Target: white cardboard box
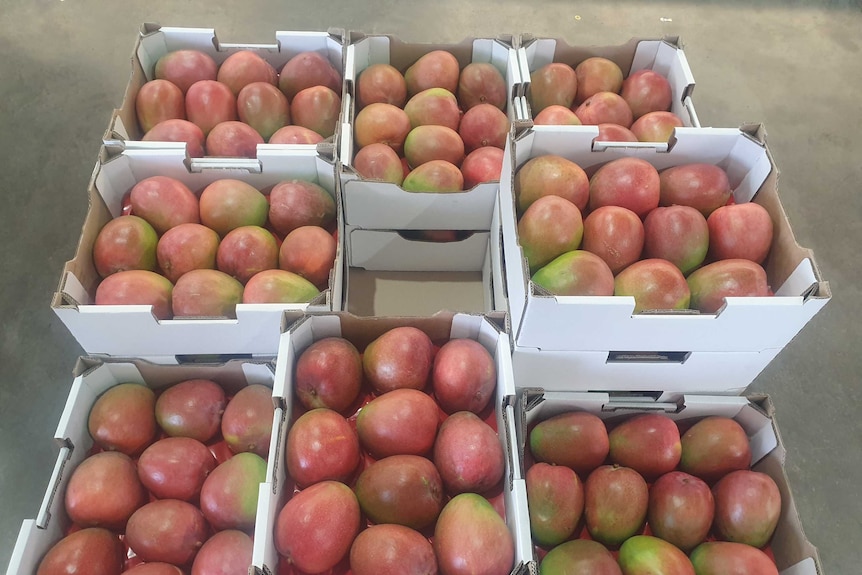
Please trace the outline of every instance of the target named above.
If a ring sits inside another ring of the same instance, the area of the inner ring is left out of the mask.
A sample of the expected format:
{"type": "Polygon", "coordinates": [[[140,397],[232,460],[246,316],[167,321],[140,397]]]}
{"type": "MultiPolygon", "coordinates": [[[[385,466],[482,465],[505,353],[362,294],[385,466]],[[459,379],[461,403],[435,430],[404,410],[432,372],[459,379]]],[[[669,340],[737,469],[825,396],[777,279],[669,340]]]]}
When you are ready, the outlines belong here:
{"type": "Polygon", "coordinates": [[[498,204],[495,200],[492,222],[489,229],[466,233],[462,240],[447,242],[433,242],[412,238],[408,232],[393,229],[371,230],[348,227],[344,237],[347,267],[345,271],[345,310],[361,315],[430,315],[441,310],[472,312],[504,311],[506,307],[502,269],[502,251],[498,204]]]}
{"type": "Polygon", "coordinates": [[[113,361],[82,357],[75,368],[75,377],[54,438],[59,454],[37,517],[23,521],[7,570],[7,575],[33,575],[46,552],[65,535],[70,523],[65,510],[64,496],[67,483],[74,470],[86,457],[93,445],[87,426],[89,412],[99,395],[110,388],[125,382],[142,383],[155,390],[187,379],[202,378],[215,380],[229,393],[234,393],[247,385],[258,384],[273,387],[273,364],[269,362],[234,360],[220,365],[196,365],[170,366],[156,365],[136,359],[113,361]]]}
{"type": "Polygon", "coordinates": [[[398,326],[410,325],[425,331],[434,342],[462,337],[479,341],[495,357],[498,379],[495,401],[495,411],[499,438],[507,455],[503,497],[507,523],[515,541],[515,567],[513,574],[526,573],[526,564],[532,557],[529,539],[529,522],[526,513],[526,493],[523,479],[514,479],[513,473],[520,468],[518,453],[508,448],[514,435],[514,409],[511,403],[515,390],[512,378],[508,336],[484,316],[464,314],[438,314],[432,317],[416,318],[360,318],[345,313],[310,315],[295,323],[282,335],[276,367],[274,395],[280,402],[276,415],[283,418],[279,434],[279,446],[274,457],[270,458],[267,474],[267,483],[261,486],[256,533],[268,533],[271,537],[255,539],[253,562],[256,574],[277,573],[279,558],[271,536],[278,513],[293,490],[293,485],[287,476],[283,461],[279,456],[283,453],[294,410],[293,379],[294,366],[300,354],[313,342],[324,337],[338,336],[347,338],[361,350],[369,343],[388,330],[398,326]]]}
{"type": "MultiPolygon", "coordinates": [[[[221,42],[213,28],[168,27],[146,22],[142,26],[136,39],[131,58],[131,74],[120,108],[114,110],[109,126],[104,135],[105,140],[122,140],[130,148],[142,147],[147,148],[149,143],[140,141],[144,134],[138,123],[135,108],[135,101],[138,92],[144,83],[155,78],[154,67],[159,58],[172,51],[187,49],[199,50],[208,54],[220,65],[231,54],[244,50],[250,50],[256,52],[279,72],[287,61],[301,52],[314,51],[324,55],[343,76],[345,52],[345,30],[334,28],[327,31],[277,31],[270,42],[240,43],[221,42]]],[[[321,151],[330,157],[334,157],[338,129],[335,134],[327,140],[329,146],[322,146],[321,151]]],[[[281,146],[264,144],[257,150],[281,146]]],[[[165,143],[157,142],[156,147],[165,143]]]]}
{"type": "Polygon", "coordinates": [[[634,72],[645,69],[653,70],[667,78],[671,86],[672,96],[671,112],[679,116],[687,127],[701,127],[691,98],[695,85],[694,78],[678,38],[646,39],[633,38],[625,44],[617,46],[571,46],[561,39],[537,38],[522,34],[518,51],[523,83],[518,95],[525,96],[526,109],[521,108],[520,120],[533,120],[529,107],[530,74],[542,67],[553,62],[562,62],[574,67],[589,57],[603,57],[611,60],[619,65],[625,77],[634,72]]]}
{"type": "Polygon", "coordinates": [[[339,246],[329,288],[313,304],[238,304],[235,319],[219,318],[198,318],[159,320],[152,315],[150,306],[107,306],[94,304],[95,290],[100,280],[92,260],[92,251],[96,236],[106,222],[122,213],[123,197],[139,180],[156,175],[170,176],[180,180],[198,195],[208,183],[225,178],[243,180],[266,194],[271,186],[285,179],[304,179],[318,184],[331,193],[338,207],[338,226],[342,225],[339,182],[335,164],[319,155],[313,147],[290,150],[265,150],[254,160],[218,159],[208,158],[187,160],[182,145],[159,150],[129,149],[114,157],[103,156],[89,185],[90,206],[75,257],[65,265],[58,289],[52,301],[52,308],[88,354],[161,358],[167,362],[177,355],[200,354],[244,354],[273,356],[277,353],[278,339],[282,329],[282,315],[285,310],[320,309],[340,309],[342,298],[343,249],[341,241],[343,229],[339,233],[339,246]]]}
{"type": "Polygon", "coordinates": [[[648,394],[661,401],[675,401],[687,393],[701,393],[739,395],[778,354],[782,349],[769,349],[756,352],[654,352],[562,351],[547,351],[516,346],[513,353],[513,368],[518,386],[540,385],[548,391],[628,391],[648,394]]]}
{"type": "Polygon", "coordinates": [[[545,351],[648,352],[762,352],[782,349],[831,298],[828,282],[822,280],[812,252],[798,245],[778,196],[778,171],[767,148],[762,126],[741,129],[677,128],[674,142],[666,152],[655,148],[592,144],[597,128],[588,126],[563,129],[553,126],[535,126],[515,139],[505,156],[501,187],[501,219],[506,279],[516,358],[521,348],[545,351]],[[588,174],[602,164],[618,158],[631,156],[645,159],[659,169],[691,162],[715,163],[727,171],[736,203],[754,201],[764,206],[772,217],[775,232],[772,247],[764,266],[775,297],[727,298],[725,306],[715,314],[702,314],[691,310],[675,313],[634,313],[634,298],[626,296],[585,297],[547,295],[533,285],[518,240],[513,185],[514,172],[531,157],[555,153],[578,163],[588,174]]]}
{"type": "MultiPolygon", "coordinates": [[[[774,407],[768,396],[733,397],[686,395],[673,403],[655,403],[651,401],[632,401],[638,398],[615,398],[605,393],[587,392],[546,392],[540,389],[524,389],[516,399],[517,425],[517,442],[521,455],[520,460],[529,464],[529,458],[525,453],[525,442],[532,424],[563,412],[574,411],[586,411],[610,422],[640,413],[659,411],[682,424],[687,424],[710,415],[718,415],[735,419],[745,430],[749,438],[752,452],[752,469],[769,475],[777,483],[782,499],[781,516],[770,546],[781,575],[818,575],[822,572],[818,552],[805,535],[784,467],[786,453],[774,417],[774,407]]],[[[523,479],[527,467],[521,469],[523,479]]]]}
{"type": "Polygon", "coordinates": [[[403,71],[421,56],[434,50],[447,50],[457,58],[462,68],[471,62],[489,62],[495,65],[505,77],[510,91],[507,109],[510,119],[516,119],[512,105],[521,78],[515,50],[509,40],[488,38],[468,39],[456,44],[408,43],[388,35],[354,35],[346,49],[345,83],[346,87],[342,113],[344,119],[339,145],[339,156],[342,163],[342,175],[346,224],[368,229],[430,229],[485,230],[489,228],[497,193],[497,183],[483,183],[465,191],[445,194],[435,193],[407,192],[395,184],[361,179],[351,166],[354,154],[353,133],[355,113],[355,81],[361,71],[374,63],[388,63],[403,71]]]}

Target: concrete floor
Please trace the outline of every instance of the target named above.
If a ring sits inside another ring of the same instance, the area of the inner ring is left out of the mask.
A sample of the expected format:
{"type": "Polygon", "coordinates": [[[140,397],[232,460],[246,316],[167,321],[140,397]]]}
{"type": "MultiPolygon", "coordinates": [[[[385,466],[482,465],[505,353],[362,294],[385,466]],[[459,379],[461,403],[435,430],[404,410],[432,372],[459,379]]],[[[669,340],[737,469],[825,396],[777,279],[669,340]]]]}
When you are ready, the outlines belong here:
{"type": "Polygon", "coordinates": [[[0,569],[6,566],[22,519],[35,516],[58,450],[50,441],[71,383],[70,372],[81,350],[48,307],[64,261],[72,257],[87,208],[85,190],[112,107],[119,104],[129,73],[129,53],[141,22],[216,28],[222,41],[269,42],[275,30],[320,30],[335,26],[375,33],[393,33],[409,41],[451,42],[470,37],[526,32],[545,37],[562,37],[572,44],[619,44],[634,36],[681,35],[697,83],[694,98],[703,125],[732,126],[751,121],[764,122],[781,175],[780,192],[800,244],[814,248],[824,278],[831,282],[834,299],[753,383],[750,390],[772,394],[787,451],[786,467],[807,535],[820,551],[825,574],[857,574],[862,563],[862,504],[860,493],[862,427],[857,387],[862,365],[857,345],[862,338],[858,316],[862,282],[857,249],[862,240],[862,169],[858,141],[862,126],[858,95],[862,89],[862,9],[858,0],[819,2],[739,1],[601,2],[478,0],[327,2],[235,2],[102,2],[94,0],[3,0],[0,4],[0,234],[2,331],[0,335],[0,569]]]}

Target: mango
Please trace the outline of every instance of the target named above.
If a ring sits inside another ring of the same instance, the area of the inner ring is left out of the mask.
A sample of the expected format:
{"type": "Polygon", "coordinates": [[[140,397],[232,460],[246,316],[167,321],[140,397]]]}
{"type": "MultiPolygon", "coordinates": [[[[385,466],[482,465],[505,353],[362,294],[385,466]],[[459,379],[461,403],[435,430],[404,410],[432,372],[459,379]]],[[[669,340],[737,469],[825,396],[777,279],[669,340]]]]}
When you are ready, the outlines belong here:
{"type": "Polygon", "coordinates": [[[598,92],[608,92],[619,93],[623,83],[623,72],[615,62],[603,57],[590,57],[579,63],[575,68],[575,73],[577,77],[577,92],[575,103],[580,104],[598,92]]]}
{"type": "Polygon", "coordinates": [[[404,106],[404,111],[410,121],[411,129],[424,125],[434,125],[445,126],[457,132],[461,119],[461,112],[456,97],[452,91],[440,87],[424,90],[412,96],[404,106]]]}
{"type": "Polygon", "coordinates": [[[66,575],[70,573],[88,573],[88,575],[119,575],[123,570],[125,559],[125,551],[116,534],[102,528],[87,528],[73,532],[61,539],[50,548],[39,563],[36,575],[66,575]]]}
{"type": "Polygon", "coordinates": [[[177,499],[196,502],[203,484],[210,472],[214,470],[217,464],[215,458],[206,445],[194,439],[186,437],[166,437],[150,445],[141,455],[137,463],[137,473],[142,483],[151,494],[160,499],[177,499]]]}
{"type": "Polygon", "coordinates": [[[399,107],[403,107],[407,99],[407,86],[404,77],[399,70],[389,64],[378,63],[370,65],[359,73],[356,83],[356,95],[358,107],[362,108],[373,103],[386,103],[399,107]]]}
{"type": "Polygon", "coordinates": [[[446,342],[439,350],[434,360],[432,371],[432,384],[435,397],[442,410],[449,414],[460,411],[469,411],[477,414],[483,411],[495,395],[497,380],[497,372],[493,357],[478,341],[464,338],[457,338],[446,342]]]}
{"type": "Polygon", "coordinates": [[[433,543],[441,575],[470,575],[478,573],[492,575],[505,575],[511,572],[514,561],[514,543],[512,535],[504,521],[487,499],[474,493],[463,493],[452,498],[442,510],[435,526],[433,543]]]}
{"type": "Polygon", "coordinates": [[[299,180],[285,180],[275,185],[270,192],[269,220],[276,232],[285,236],[295,229],[302,226],[314,225],[326,228],[335,222],[336,214],[336,205],[332,195],[325,189],[319,185],[309,181],[299,180]]]}
{"type": "Polygon", "coordinates": [[[215,80],[200,80],[189,87],[185,95],[185,104],[187,119],[199,127],[206,137],[214,127],[222,122],[233,121],[237,119],[236,104],[236,96],[226,84],[215,80]]]}
{"type": "Polygon", "coordinates": [[[530,73],[529,95],[531,111],[534,118],[549,106],[561,106],[567,108],[571,108],[577,94],[578,80],[574,69],[567,64],[559,62],[552,62],[530,73]]]}
{"type": "Polygon", "coordinates": [[[429,452],[434,445],[439,425],[439,416],[436,402],[427,393],[414,389],[404,388],[390,391],[372,400],[362,408],[356,419],[356,427],[361,445],[373,456],[378,459],[398,454],[424,455],[429,452]]]}
{"type": "Polygon", "coordinates": [[[619,565],[613,555],[601,543],[587,539],[576,539],[560,544],[549,551],[542,560],[539,569],[539,575],[622,575],[619,565]]]}
{"type": "Polygon", "coordinates": [[[691,300],[690,286],[677,266],[666,260],[655,258],[639,260],[618,273],[614,281],[614,296],[632,296],[635,301],[634,314],[646,310],[680,310],[689,308],[691,300]]]}
{"type": "Polygon", "coordinates": [[[393,523],[420,530],[433,524],[443,507],[444,499],[442,480],[435,465],[429,460],[423,457],[412,455],[394,455],[377,461],[366,467],[358,477],[354,489],[363,513],[374,523],[393,523]]]}
{"type": "Polygon", "coordinates": [[[255,82],[265,82],[276,85],[278,79],[276,70],[256,52],[249,50],[240,50],[229,55],[220,65],[217,76],[218,82],[226,85],[235,97],[247,84],[255,82]]]}
{"type": "Polygon", "coordinates": [[[780,492],[774,480],[767,474],[750,470],[738,470],[727,474],[714,485],[712,489],[715,502],[715,516],[713,524],[713,533],[717,539],[747,544],[760,549],[769,543],[776,528],[781,512],[782,501],[780,492]]]}
{"type": "Polygon", "coordinates": [[[361,148],[356,154],[353,161],[353,168],[362,178],[367,179],[379,180],[399,185],[403,182],[404,172],[399,156],[391,147],[382,143],[372,143],[361,148]]]}
{"type": "Polygon", "coordinates": [[[114,452],[101,452],[84,459],[74,470],[68,482],[65,494],[65,509],[71,520],[81,526],[88,527],[104,527],[118,531],[122,531],[131,515],[147,501],[146,491],[140,482],[133,461],[125,454],[114,452]]]}
{"type": "Polygon", "coordinates": [[[373,143],[382,143],[388,145],[399,155],[402,151],[405,138],[412,128],[410,119],[404,110],[394,105],[386,103],[373,103],[366,106],[356,114],[354,121],[354,142],[358,149],[373,143]]]}
{"type": "Polygon", "coordinates": [[[747,434],[740,424],[728,417],[712,416],[703,419],[692,426],[681,436],[681,451],[680,469],[698,477],[711,484],[732,471],[748,469],[751,464],[751,450],[747,434]]]}
{"type": "Polygon", "coordinates": [[[691,273],[687,280],[688,285],[691,291],[691,308],[699,310],[703,313],[715,313],[724,306],[726,297],[764,297],[770,295],[767,277],[764,269],[758,264],[746,259],[728,259],[711,263],[691,273]]]}
{"type": "Polygon", "coordinates": [[[327,337],[314,342],[300,354],[296,366],[294,387],[301,404],[308,409],[321,408],[328,408],[337,412],[344,411],[353,404],[359,394],[362,381],[362,360],[356,347],[346,339],[338,337],[327,337]]]}
{"type": "Polygon", "coordinates": [[[262,226],[266,223],[269,206],[266,196],[249,184],[240,180],[230,179],[221,179],[209,184],[200,194],[200,210],[201,224],[213,230],[223,237],[233,229],[243,226],[262,226]]]}
{"type": "Polygon", "coordinates": [[[213,381],[205,379],[192,379],[180,382],[164,390],[156,400],[155,409],[156,420],[167,435],[174,437],[190,437],[204,443],[213,438],[220,429],[221,418],[227,402],[223,388],[213,381]]]}
{"type": "Polygon", "coordinates": [[[663,475],[656,480],[650,489],[648,516],[648,523],[653,534],[673,544],[682,550],[688,552],[707,538],[714,516],[714,499],[708,485],[700,479],[683,472],[674,471],[663,475]]]}
{"type": "Polygon", "coordinates": [[[445,160],[431,160],[412,170],[404,179],[402,186],[405,191],[414,192],[458,192],[463,190],[463,176],[457,166],[445,160]]]}
{"type": "Polygon", "coordinates": [[[273,234],[264,228],[257,226],[243,226],[234,229],[226,234],[218,246],[216,256],[216,264],[218,269],[236,279],[244,285],[255,275],[261,271],[278,268],[279,247],[273,234]]]}
{"type": "Polygon", "coordinates": [[[193,158],[204,156],[205,137],[202,130],[196,125],[186,120],[180,119],[169,119],[161,122],[157,124],[142,136],[143,141],[177,142],[186,143],[186,152],[188,156],[193,158]]]}
{"type": "Polygon", "coordinates": [[[642,142],[668,142],[673,134],[676,128],[685,126],[682,119],[672,112],[660,111],[656,111],[647,113],[636,120],[630,127],[632,133],[642,142]]]}
{"type": "Polygon", "coordinates": [[[414,530],[404,526],[392,524],[382,524],[368,527],[357,536],[350,549],[350,567],[353,575],[427,575],[437,573],[437,562],[432,545],[425,536],[414,530]]]}
{"type": "Polygon", "coordinates": [[[342,79],[341,72],[333,66],[324,55],[313,51],[305,51],[297,54],[289,59],[282,68],[279,75],[278,87],[290,101],[302,90],[314,86],[325,86],[340,94],[342,87],[342,79]]]}
{"type": "Polygon", "coordinates": [[[522,214],[540,197],[547,195],[555,195],[567,199],[582,211],[586,209],[590,194],[590,185],[588,177],[582,168],[572,161],[557,155],[540,155],[529,160],[516,170],[514,185],[518,213],[522,214]]]}
{"type": "Polygon", "coordinates": [[[505,455],[499,439],[495,431],[475,414],[469,411],[461,411],[452,414],[441,425],[434,446],[433,459],[448,493],[455,494],[466,492],[483,493],[487,492],[497,485],[502,478],[505,470],[505,455]]]}
{"type": "Polygon", "coordinates": [[[519,241],[532,273],[562,254],[579,249],[583,236],[584,226],[580,211],[574,204],[558,196],[543,196],[534,202],[524,213],[518,221],[518,233],[519,241]]]}
{"type": "Polygon", "coordinates": [[[353,474],[360,462],[359,442],[357,436],[345,418],[330,409],[318,408],[304,413],[293,424],[288,433],[285,458],[288,472],[300,488],[326,480],[347,481],[353,474]]]}
{"type": "Polygon", "coordinates": [[[633,417],[619,424],[609,433],[610,459],[613,463],[632,468],[649,481],[675,469],[680,460],[681,446],[679,430],[675,422],[664,414],[644,413],[633,417]]]}
{"type": "Polygon", "coordinates": [[[458,166],[462,163],[465,155],[465,148],[464,143],[459,133],[448,127],[440,125],[419,125],[411,130],[406,137],[404,145],[404,153],[410,166],[414,168],[433,160],[444,160],[458,166]]]}
{"type": "Polygon", "coordinates": [[[185,119],[184,94],[178,87],[169,81],[161,79],[155,79],[145,83],[139,90],[135,99],[135,107],[137,119],[142,131],[147,132],[161,122],[172,119],[185,119]]]}
{"type": "Polygon", "coordinates": [[[408,96],[412,96],[424,90],[432,88],[443,88],[452,93],[456,92],[460,75],[460,65],[455,56],[445,50],[433,50],[420,57],[406,70],[404,74],[408,92],[408,96]]]}
{"type": "Polygon", "coordinates": [[[647,215],[643,223],[644,233],[643,258],[659,258],[669,261],[678,267],[683,275],[687,275],[701,265],[706,257],[710,242],[710,237],[707,221],[699,211],[688,206],[657,207],[647,215]]]}
{"type": "Polygon", "coordinates": [[[726,172],[721,168],[712,164],[700,163],[689,163],[665,169],[660,173],[660,205],[667,206],[676,204],[694,207],[707,217],[717,208],[726,204],[731,194],[731,190],[726,172]]]}
{"type": "Polygon", "coordinates": [[[156,421],[154,410],[156,400],[154,392],[144,385],[135,383],[121,383],[104,391],[94,403],[88,416],[88,430],[95,443],[102,449],[116,451],[132,456],[140,453],[152,442],[156,434],[156,421]]]}
{"type": "Polygon", "coordinates": [[[631,73],[623,82],[620,93],[631,109],[635,120],[649,112],[660,111],[669,111],[672,103],[672,89],[667,78],[654,70],[642,69],[631,73]]]}
{"type": "Polygon", "coordinates": [[[246,573],[252,563],[253,542],[249,535],[239,530],[229,529],[216,533],[205,542],[196,556],[191,571],[191,575],[217,575],[233,573],[246,573]]]}
{"type": "Polygon", "coordinates": [[[257,145],[265,142],[264,138],[260,135],[256,129],[245,123],[238,121],[226,121],[213,126],[206,138],[206,149],[208,155],[218,157],[239,157],[253,159],[257,157],[257,145]]]}
{"type": "Polygon", "coordinates": [[[215,269],[217,251],[220,240],[218,234],[213,230],[203,225],[194,223],[185,223],[172,228],[162,235],[157,244],[157,256],[159,267],[167,279],[175,283],[183,274],[194,269],[215,269]]]}
{"type": "Polygon", "coordinates": [[[93,260],[97,273],[103,278],[120,271],[141,269],[154,272],[156,263],[156,248],[158,237],[153,227],[142,218],[132,215],[123,215],[108,221],[99,232],[93,244],[93,260]]]}
{"type": "Polygon", "coordinates": [[[320,295],[320,291],[306,279],[294,273],[278,269],[276,270],[265,270],[257,273],[249,279],[243,291],[242,302],[247,304],[266,303],[307,303],[320,295]]]}
{"type": "Polygon", "coordinates": [[[362,359],[363,370],[366,379],[377,393],[386,393],[396,389],[405,388],[420,390],[427,386],[433,359],[433,345],[428,335],[416,327],[402,326],[388,330],[373,341],[366,347],[362,359]]]}
{"type": "Polygon", "coordinates": [[[481,104],[490,104],[501,110],[505,110],[508,95],[508,91],[505,78],[498,68],[489,62],[471,62],[461,70],[458,84],[457,97],[459,102],[465,111],[481,104]]]}
{"type": "Polygon", "coordinates": [[[325,481],[302,490],[294,495],[278,513],[273,535],[277,552],[291,565],[303,572],[320,574],[338,564],[349,552],[351,545],[360,529],[360,507],[351,489],[342,483],[334,481],[325,481]]]}
{"type": "Polygon", "coordinates": [[[604,463],[609,453],[609,444],[608,433],[604,423],[600,418],[588,412],[573,411],[555,415],[536,424],[529,433],[529,445],[531,453],[537,461],[570,467],[581,477],[586,477],[595,469],[604,463]]]}
{"type": "Polygon", "coordinates": [[[341,94],[328,87],[319,85],[306,88],[297,93],[291,101],[289,114],[293,124],[311,129],[324,138],[328,138],[334,135],[337,127],[341,112],[341,94]]]}
{"type": "Polygon", "coordinates": [[[131,550],[144,562],[163,562],[181,566],[190,564],[209,535],[209,527],[201,511],[193,505],[183,501],[171,499],[164,499],[151,502],[138,509],[130,518],[126,526],[125,541],[131,550]]]}
{"type": "Polygon", "coordinates": [[[481,147],[467,154],[462,163],[460,169],[462,173],[464,181],[464,189],[469,190],[481,183],[488,182],[498,181],[501,176],[504,151],[501,149],[493,147],[481,147]]]}
{"type": "Polygon", "coordinates": [[[174,178],[163,176],[153,176],[140,181],[132,187],[129,198],[132,212],[150,223],[159,235],[163,234],[170,229],[183,223],[199,223],[199,204],[197,196],[182,182],[174,178]]]}
{"type": "Polygon", "coordinates": [[[217,80],[218,65],[210,55],[202,51],[196,50],[178,50],[169,52],[157,60],[154,70],[155,78],[168,80],[178,87],[184,95],[190,86],[199,80],[217,80]]]}
{"type": "Polygon", "coordinates": [[[255,453],[244,452],[235,455],[218,466],[209,474],[202,486],[200,496],[200,507],[210,525],[216,530],[237,529],[250,532],[254,528],[260,484],[266,481],[266,461],[255,453]]]}
{"type": "Polygon", "coordinates": [[[510,129],[510,124],[508,116],[498,108],[490,104],[480,104],[469,109],[462,117],[458,132],[468,153],[481,147],[490,146],[504,149],[510,129]]]}
{"type": "Polygon", "coordinates": [[[589,203],[591,211],[603,206],[615,205],[629,209],[642,218],[659,205],[660,197],[660,177],[655,167],[645,160],[634,157],[624,157],[609,162],[597,170],[590,179],[589,188],[589,203]]]}
{"type": "Polygon", "coordinates": [[[261,384],[251,384],[241,389],[226,405],[221,422],[221,431],[224,439],[232,453],[251,452],[265,459],[268,456],[273,424],[274,410],[271,388],[261,384]]]}
{"type": "Polygon", "coordinates": [[[584,507],[584,493],[581,481],[575,472],[567,467],[538,462],[532,465],[526,473],[526,486],[531,533],[534,541],[538,544],[548,548],[561,544],[573,535],[580,522],[584,507]]]}
{"type": "Polygon", "coordinates": [[[583,249],[597,255],[606,262],[614,275],[618,274],[627,267],[640,259],[644,243],[644,227],[640,217],[629,209],[618,206],[602,206],[590,212],[584,221],[583,244],[583,249]]]}
{"type": "Polygon", "coordinates": [[[778,569],[775,564],[766,553],[754,547],[740,543],[715,541],[702,543],[691,552],[690,556],[696,575],[723,575],[730,573],[737,575],[779,575],[778,569]]]}
{"type": "Polygon", "coordinates": [[[637,535],[625,541],[620,548],[618,561],[624,575],[652,575],[658,573],[662,575],[696,575],[694,568],[687,556],[679,549],[670,543],[656,537],[641,535],[637,535]]]}
{"type": "Polygon", "coordinates": [[[162,562],[150,562],[146,563],[141,563],[123,572],[126,575],[184,575],[183,571],[177,566],[162,562]]]}
{"type": "Polygon", "coordinates": [[[646,519],[648,506],[648,487],[642,476],[632,469],[615,465],[603,465],[594,470],[587,478],[584,485],[586,526],[592,538],[610,547],[615,547],[642,530],[646,519]]]}
{"type": "Polygon", "coordinates": [[[238,116],[241,121],[251,126],[261,137],[264,141],[268,141],[277,130],[290,123],[290,110],[288,100],[278,88],[267,82],[256,82],[247,85],[240,91],[237,97],[238,116]]]}
{"type": "Polygon", "coordinates": [[[242,301],[243,285],[226,273],[217,270],[203,269],[196,269],[188,272],[178,279],[172,293],[172,308],[175,317],[209,317],[236,318],[236,305],[242,301]]]}
{"type": "Polygon", "coordinates": [[[582,250],[574,250],[563,254],[554,259],[534,273],[531,278],[534,283],[555,295],[568,296],[583,296],[587,295],[608,296],[614,293],[614,277],[609,267],[598,255],[582,250]]]}
{"type": "Polygon", "coordinates": [[[625,100],[615,92],[599,92],[584,100],[575,110],[575,114],[583,125],[615,124],[627,128],[632,127],[633,118],[631,110],[625,100]]]}

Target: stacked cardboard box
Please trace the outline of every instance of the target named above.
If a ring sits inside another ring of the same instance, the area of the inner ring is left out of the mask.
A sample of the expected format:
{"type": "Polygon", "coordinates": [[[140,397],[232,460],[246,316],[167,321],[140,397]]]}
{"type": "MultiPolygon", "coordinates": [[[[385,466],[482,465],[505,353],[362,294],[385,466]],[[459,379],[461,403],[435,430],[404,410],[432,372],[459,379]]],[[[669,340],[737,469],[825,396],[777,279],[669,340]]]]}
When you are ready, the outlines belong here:
{"type": "Polygon", "coordinates": [[[751,439],[754,468],[772,476],[783,498],[782,518],[770,548],[782,575],[820,574],[818,554],[803,533],[783,467],[784,451],[769,398],[743,396],[747,386],[832,297],[811,252],[797,245],[778,195],[778,172],[767,147],[764,127],[702,128],[692,101],[694,80],[678,39],[635,39],[621,46],[572,46],[562,40],[520,35],[468,39],[458,44],[413,44],[391,36],[331,30],[327,32],[277,32],[274,43],[231,44],[220,42],[213,29],[143,26],[135,43],[130,81],[120,108],[114,112],[88,191],[90,207],[75,258],[66,264],[52,307],[87,353],[99,356],[82,358],[56,437],[61,452],[37,519],[23,524],[8,573],[32,573],[44,553],[69,528],[62,497],[69,475],[93,445],[86,431],[86,415],[99,393],[123,381],[136,381],[157,388],[191,377],[221,378],[234,387],[260,382],[272,387],[275,416],[265,484],[261,483],[251,575],[276,572],[278,559],[272,539],[274,520],[290,491],[283,460],[287,432],[294,421],[293,371],[298,355],[315,340],[340,334],[363,346],[392,326],[411,325],[440,338],[477,339],[494,356],[498,377],[494,409],[498,435],[507,456],[503,498],[507,523],[516,545],[514,573],[536,572],[539,560],[531,544],[524,477],[526,431],[532,422],[563,410],[589,411],[613,422],[621,415],[659,410],[682,422],[721,414],[739,421],[751,439]],[[659,169],[693,161],[715,163],[728,171],[736,203],[755,201],[767,209],[777,229],[766,268],[775,298],[730,298],[718,314],[676,313],[634,314],[632,297],[555,297],[532,284],[519,242],[513,188],[514,172],[530,158],[547,153],[562,155],[589,169],[619,157],[642,157],[659,169]],[[214,180],[228,177],[243,180],[262,190],[287,177],[307,179],[323,186],[337,202],[339,248],[328,290],[310,304],[237,305],[236,318],[155,319],[149,306],[95,306],[94,293],[98,280],[92,259],[93,242],[102,225],[122,213],[125,194],[137,181],[156,174],[173,176],[197,191],[214,180]],[[506,110],[512,125],[500,180],[452,194],[408,192],[396,185],[361,179],[352,166],[357,75],[371,64],[388,62],[403,70],[424,53],[437,49],[451,51],[460,63],[491,62],[503,73],[509,91],[506,110]],[[220,62],[236,50],[253,49],[278,69],[298,51],[316,50],[343,71],[342,114],[336,134],[319,146],[258,145],[255,159],[188,158],[184,144],[142,141],[134,110],[135,97],[161,55],[184,47],[204,50],[220,62]],[[668,144],[595,143],[595,126],[533,126],[530,105],[530,74],[549,61],[575,64],[591,55],[615,60],[624,72],[650,68],[667,76],[673,91],[672,110],[685,122],[668,144]],[[164,365],[233,355],[255,358],[208,365],[164,365]],[[428,241],[427,231],[451,233],[454,241],[428,241]]]}

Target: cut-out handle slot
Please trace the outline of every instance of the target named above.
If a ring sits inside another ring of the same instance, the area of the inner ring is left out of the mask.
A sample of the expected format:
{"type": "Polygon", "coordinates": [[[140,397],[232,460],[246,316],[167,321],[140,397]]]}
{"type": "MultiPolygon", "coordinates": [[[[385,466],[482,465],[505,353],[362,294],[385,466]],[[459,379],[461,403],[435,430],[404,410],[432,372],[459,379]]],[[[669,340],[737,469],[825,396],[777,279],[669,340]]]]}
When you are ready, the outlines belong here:
{"type": "Polygon", "coordinates": [[[691,355],[691,351],[651,351],[647,352],[629,351],[609,351],[606,363],[653,363],[666,364],[670,363],[681,364],[685,363],[691,355]]]}

